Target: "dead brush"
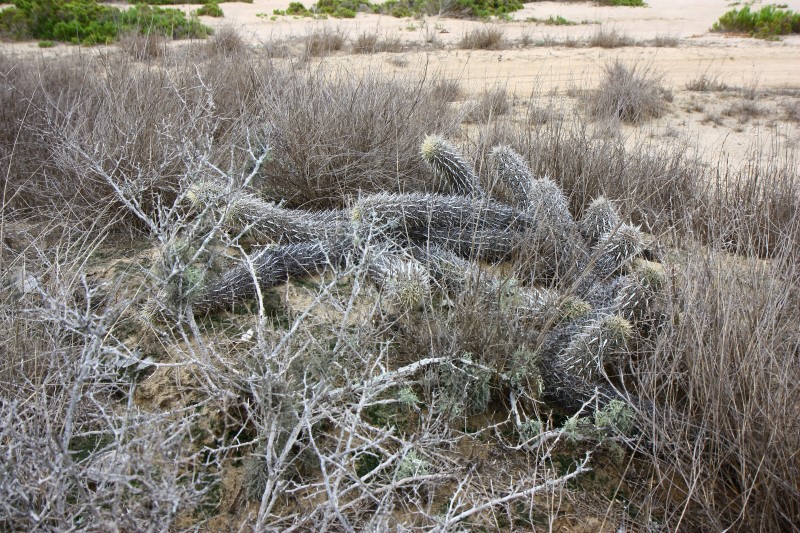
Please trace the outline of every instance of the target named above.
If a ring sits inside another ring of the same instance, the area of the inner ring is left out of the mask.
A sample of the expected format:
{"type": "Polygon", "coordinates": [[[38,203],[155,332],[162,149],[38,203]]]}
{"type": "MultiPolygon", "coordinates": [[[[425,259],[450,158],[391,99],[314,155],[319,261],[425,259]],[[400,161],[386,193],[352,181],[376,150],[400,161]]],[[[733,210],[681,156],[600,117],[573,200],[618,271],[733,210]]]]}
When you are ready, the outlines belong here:
{"type": "Polygon", "coordinates": [[[633,46],[636,44],[634,39],[627,35],[621,33],[615,29],[611,29],[609,30],[601,28],[587,40],[588,47],[613,48],[618,48],[622,47],[633,46]]]}
{"type": "Polygon", "coordinates": [[[379,53],[384,52],[397,53],[403,51],[403,45],[402,40],[398,37],[389,37],[381,39],[377,33],[374,32],[370,33],[361,33],[352,44],[351,48],[354,53],[361,54],[379,53]]]}
{"type": "Polygon", "coordinates": [[[150,60],[163,57],[167,51],[167,38],[155,30],[144,34],[138,32],[130,32],[120,36],[117,46],[136,60],[150,60]]]}
{"type": "Polygon", "coordinates": [[[685,418],[656,410],[649,416],[651,430],[655,436],[652,451],[665,479],[676,480],[665,487],[667,495],[683,501],[684,517],[673,517],[673,524],[691,524],[702,529],[712,528],[791,530],[800,513],[798,489],[782,482],[800,475],[800,461],[796,456],[796,440],[800,428],[795,384],[800,377],[794,361],[800,341],[797,331],[788,325],[798,321],[797,262],[784,254],[769,264],[756,259],[699,252],[675,269],[671,277],[675,321],[669,323],[655,336],[637,389],[649,397],[669,398],[669,402],[687,412],[685,418]]]}
{"type": "Polygon", "coordinates": [[[303,57],[307,58],[312,57],[322,57],[338,51],[342,50],[346,41],[346,36],[343,30],[326,28],[322,30],[313,32],[305,38],[303,52],[303,57]]]}
{"type": "Polygon", "coordinates": [[[639,123],[647,119],[661,116],[665,111],[667,102],[672,100],[672,94],[662,86],[662,77],[655,73],[652,67],[634,64],[630,67],[618,59],[603,66],[601,83],[598,89],[588,94],[587,105],[590,115],[603,118],[616,118],[629,123],[639,123]]]}
{"type": "Polygon", "coordinates": [[[248,48],[247,44],[237,28],[231,25],[225,25],[216,29],[214,35],[208,39],[205,44],[210,54],[219,54],[225,57],[231,58],[245,54],[248,48]]]}
{"type": "Polygon", "coordinates": [[[507,114],[511,109],[511,104],[506,89],[501,87],[483,92],[471,106],[465,116],[464,121],[468,123],[485,123],[499,117],[507,114]]]}
{"type": "Polygon", "coordinates": [[[729,89],[729,88],[720,78],[719,74],[711,75],[707,73],[704,73],[687,83],[685,87],[687,91],[704,92],[710,92],[725,91],[729,89]]]}
{"type": "Polygon", "coordinates": [[[484,27],[468,30],[462,37],[458,44],[459,48],[466,49],[489,50],[500,50],[506,48],[505,32],[503,29],[493,26],[484,26],[484,27]]]}
{"type": "Polygon", "coordinates": [[[431,132],[449,133],[457,126],[458,118],[447,102],[430,96],[431,85],[419,86],[368,74],[361,79],[318,73],[290,72],[274,77],[263,92],[264,116],[268,119],[271,160],[264,168],[260,179],[269,195],[285,199],[292,206],[326,208],[343,206],[348,195],[378,190],[403,191],[429,190],[430,178],[417,154],[420,139],[431,132]]]}

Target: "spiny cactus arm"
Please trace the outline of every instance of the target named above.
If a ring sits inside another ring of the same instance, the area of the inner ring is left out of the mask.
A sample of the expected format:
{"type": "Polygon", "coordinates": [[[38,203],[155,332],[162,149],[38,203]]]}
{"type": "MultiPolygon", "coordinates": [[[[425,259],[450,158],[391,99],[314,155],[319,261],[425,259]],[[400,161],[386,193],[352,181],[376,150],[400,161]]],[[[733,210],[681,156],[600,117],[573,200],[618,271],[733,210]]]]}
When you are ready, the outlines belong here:
{"type": "Polygon", "coordinates": [[[565,233],[573,233],[575,229],[575,222],[569,210],[569,203],[561,187],[548,177],[532,180],[530,191],[530,205],[526,211],[533,214],[536,220],[547,223],[565,233]]]}
{"type": "Polygon", "coordinates": [[[600,280],[605,280],[622,267],[631,261],[643,251],[645,245],[644,234],[636,227],[624,223],[616,230],[602,235],[594,249],[592,255],[597,255],[593,270],[596,277],[600,280]]]}
{"type": "Polygon", "coordinates": [[[521,230],[532,220],[521,212],[503,204],[488,200],[475,200],[468,197],[422,193],[392,194],[381,193],[360,198],[350,210],[352,220],[373,224],[395,225],[414,235],[426,233],[429,228],[442,229],[469,226],[483,228],[521,230]]]}
{"type": "Polygon", "coordinates": [[[427,242],[437,247],[451,251],[461,257],[469,259],[495,263],[510,259],[515,251],[519,248],[523,234],[500,230],[490,229],[477,229],[471,227],[451,228],[443,232],[432,227],[427,237],[427,242]]]}
{"type": "Polygon", "coordinates": [[[593,200],[585,210],[581,219],[578,224],[579,229],[584,238],[590,246],[595,245],[600,239],[602,235],[612,232],[621,225],[621,219],[617,207],[609,200],[601,196],[593,200]]]}
{"type": "Polygon", "coordinates": [[[478,290],[486,297],[503,299],[505,305],[511,306],[519,316],[530,319],[542,317],[542,315],[563,303],[559,295],[556,291],[543,288],[519,286],[514,280],[503,280],[485,271],[480,270],[474,263],[463,259],[449,250],[430,245],[423,247],[414,247],[412,251],[417,259],[428,268],[433,279],[449,293],[459,295],[468,290],[478,290]]]}
{"type": "Polygon", "coordinates": [[[447,247],[465,257],[480,257],[490,260],[505,259],[513,249],[513,245],[531,222],[530,217],[508,206],[492,201],[476,201],[466,197],[415,193],[411,194],[381,194],[361,198],[351,210],[351,217],[360,227],[379,232],[395,241],[406,244],[423,244],[428,242],[447,247]]]}
{"type": "Polygon", "coordinates": [[[200,182],[190,185],[186,196],[198,211],[209,206],[224,210],[223,222],[229,231],[250,233],[261,240],[279,243],[297,242],[320,239],[340,231],[345,223],[345,212],[335,211],[313,212],[285,209],[245,191],[238,191],[232,194],[227,194],[225,186],[215,182],[200,182]]]}
{"type": "Polygon", "coordinates": [[[569,343],[555,356],[563,367],[570,370],[574,375],[589,382],[603,380],[604,366],[610,362],[610,355],[624,347],[627,340],[632,337],[633,329],[629,321],[618,315],[610,314],[596,316],[585,322],[572,325],[569,343]]]}
{"type": "Polygon", "coordinates": [[[499,186],[506,190],[513,200],[511,206],[521,210],[529,210],[533,199],[533,186],[534,178],[530,168],[521,155],[508,146],[498,145],[491,150],[489,157],[490,170],[499,186]]]}
{"type": "Polygon", "coordinates": [[[612,276],[629,263],[645,249],[645,236],[638,228],[627,224],[623,224],[611,232],[603,234],[600,239],[595,245],[585,263],[581,268],[580,278],[576,292],[582,297],[589,297],[594,305],[605,305],[607,301],[608,288],[602,285],[612,283],[612,276]]]}
{"type": "Polygon", "coordinates": [[[229,308],[238,303],[254,298],[257,294],[254,280],[262,290],[285,282],[291,278],[300,278],[322,271],[329,267],[341,264],[346,256],[352,249],[352,239],[344,237],[331,240],[290,244],[266,248],[250,260],[250,264],[243,262],[212,283],[208,284],[205,290],[192,305],[195,315],[219,309],[229,308]]]}
{"type": "Polygon", "coordinates": [[[431,281],[429,272],[421,263],[407,253],[400,253],[381,250],[376,256],[369,259],[367,270],[369,276],[383,291],[388,300],[404,309],[413,309],[420,306],[429,299],[431,290],[431,281]]]}
{"type": "Polygon", "coordinates": [[[615,278],[610,285],[608,292],[609,297],[600,305],[605,305],[609,312],[616,313],[635,324],[654,318],[657,298],[662,289],[665,279],[663,267],[658,263],[637,259],[633,265],[633,273],[615,278]]]}
{"type": "Polygon", "coordinates": [[[451,143],[436,135],[430,135],[423,140],[420,153],[423,160],[429,166],[436,176],[442,179],[451,186],[456,194],[478,197],[485,196],[477,175],[472,165],[466,161],[462,155],[451,143]]]}

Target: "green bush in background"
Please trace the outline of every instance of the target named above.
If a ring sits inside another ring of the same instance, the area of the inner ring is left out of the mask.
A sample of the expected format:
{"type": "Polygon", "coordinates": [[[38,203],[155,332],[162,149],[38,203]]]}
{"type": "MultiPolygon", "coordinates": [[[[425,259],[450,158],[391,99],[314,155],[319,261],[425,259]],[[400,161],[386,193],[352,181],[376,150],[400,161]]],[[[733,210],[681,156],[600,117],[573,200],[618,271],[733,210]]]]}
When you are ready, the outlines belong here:
{"type": "Polygon", "coordinates": [[[94,0],[73,0],[66,2],[55,0],[14,0],[12,7],[0,11],[0,37],[16,40],[35,39],[59,41],[88,45],[109,43],[116,40],[120,32],[134,30],[144,33],[156,31],[172,38],[204,38],[212,31],[200,23],[196,17],[187,17],[181,10],[138,5],[125,10],[101,4],[94,0]]]}

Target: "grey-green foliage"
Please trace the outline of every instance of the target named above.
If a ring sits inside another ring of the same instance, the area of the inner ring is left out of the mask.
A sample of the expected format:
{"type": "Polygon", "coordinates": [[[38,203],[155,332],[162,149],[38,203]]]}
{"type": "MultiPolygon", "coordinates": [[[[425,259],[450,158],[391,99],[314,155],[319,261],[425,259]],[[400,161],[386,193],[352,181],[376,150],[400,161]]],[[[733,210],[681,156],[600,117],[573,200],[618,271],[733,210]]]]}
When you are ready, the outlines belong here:
{"type": "Polygon", "coordinates": [[[621,433],[628,433],[633,429],[635,420],[635,414],[629,405],[622,401],[615,399],[610,401],[600,409],[595,412],[595,425],[599,428],[611,428],[621,433]]]}
{"type": "Polygon", "coordinates": [[[485,194],[473,167],[453,145],[441,137],[433,134],[425,138],[421,146],[421,157],[429,166],[435,174],[453,189],[455,193],[469,196],[480,197],[485,194]]]}

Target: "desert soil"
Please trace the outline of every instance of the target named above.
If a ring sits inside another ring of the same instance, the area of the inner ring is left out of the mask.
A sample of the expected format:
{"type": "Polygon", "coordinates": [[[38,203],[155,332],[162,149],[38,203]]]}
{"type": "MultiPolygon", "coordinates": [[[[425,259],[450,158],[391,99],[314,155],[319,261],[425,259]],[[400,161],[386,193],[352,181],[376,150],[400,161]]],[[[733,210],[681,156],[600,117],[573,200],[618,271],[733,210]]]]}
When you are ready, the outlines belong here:
{"type": "MultiPolygon", "coordinates": [[[[346,49],[317,61],[349,73],[381,71],[412,79],[431,74],[458,81],[469,97],[500,86],[519,99],[540,99],[539,107],[572,111],[579,103],[579,94],[598,85],[604,64],[615,59],[649,69],[663,77],[663,85],[675,94],[667,115],[637,128],[620,128],[632,145],[641,143],[642,135],[656,141],[685,143],[711,164],[745,165],[751,160],[786,160],[800,143],[798,123],[800,100],[800,35],[770,41],[709,32],[711,25],[732,6],[726,0],[650,0],[644,8],[604,7],[589,3],[536,2],[513,14],[513,20],[488,23],[505,31],[506,46],[500,50],[460,50],[459,41],[470,30],[485,27],[487,23],[437,17],[410,19],[359,13],[355,19],[346,20],[281,17],[270,21],[273,9],[286,9],[288,0],[256,0],[252,3],[223,3],[224,19],[203,18],[211,26],[231,25],[241,30],[255,46],[282,41],[303,40],[316,32],[341,31],[351,43],[361,34],[377,33],[381,39],[400,38],[407,47],[402,53],[353,54],[346,49]],[[642,44],[611,49],[573,45],[587,41],[599,32],[616,32],[642,44]],[[719,80],[733,90],[705,93],[685,90],[687,84],[702,75],[719,80]],[[532,17],[540,20],[560,16],[579,24],[571,26],[549,26],[529,21],[532,17]],[[657,47],[648,42],[658,37],[672,39],[678,46],[657,47]],[[755,88],[755,101],[744,98],[748,90],[755,88]],[[432,39],[440,48],[429,46],[432,39]]],[[[800,0],[785,2],[791,10],[800,11],[800,0]]]]}

